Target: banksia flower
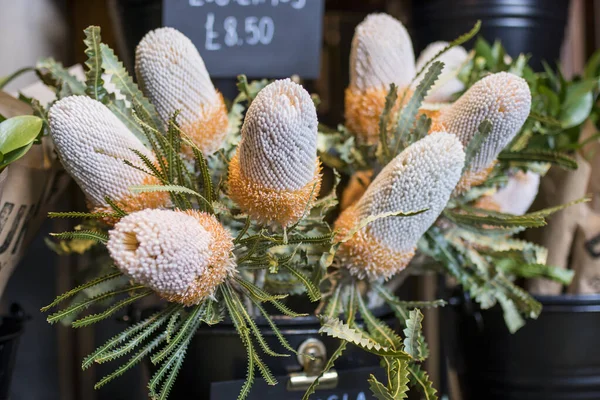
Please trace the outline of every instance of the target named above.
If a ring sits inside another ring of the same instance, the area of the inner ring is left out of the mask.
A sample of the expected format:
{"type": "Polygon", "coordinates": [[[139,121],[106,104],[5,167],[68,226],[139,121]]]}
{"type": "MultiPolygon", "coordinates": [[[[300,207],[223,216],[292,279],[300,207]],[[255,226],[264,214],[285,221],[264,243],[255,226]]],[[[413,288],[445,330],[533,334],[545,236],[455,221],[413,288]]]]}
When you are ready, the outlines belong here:
{"type": "Polygon", "coordinates": [[[417,241],[434,222],[445,207],[449,198],[460,178],[465,159],[463,148],[456,136],[443,132],[435,132],[409,146],[389,163],[374,180],[360,200],[342,213],[335,224],[340,238],[344,238],[360,221],[370,216],[379,215],[387,212],[428,210],[420,214],[408,217],[387,217],[376,220],[357,232],[347,241],[342,243],[336,254],[341,265],[347,267],[352,275],[362,278],[366,277],[370,279],[388,278],[405,268],[414,255],[417,241]]]}
{"type": "MultiPolygon", "coordinates": [[[[450,102],[453,98],[453,94],[464,90],[464,84],[456,76],[457,71],[464,63],[468,57],[467,51],[462,46],[454,46],[435,60],[445,63],[437,83],[431,89],[425,99],[428,102],[450,102]]],[[[417,60],[415,68],[419,71],[438,53],[448,46],[448,42],[438,41],[430,44],[422,51],[417,60]]],[[[416,85],[417,85],[421,79],[417,79],[416,85]]]]}
{"type": "Polygon", "coordinates": [[[182,130],[190,139],[197,146],[206,154],[211,154],[219,149],[227,133],[228,123],[227,111],[222,95],[214,88],[202,59],[193,43],[183,34],[172,28],[164,27],[147,33],[136,48],[136,56],[135,69],[137,78],[144,93],[155,106],[160,117],[166,126],[177,110],[182,111],[177,118],[182,130]]]}
{"type": "Polygon", "coordinates": [[[540,175],[530,171],[525,172],[519,171],[516,174],[510,177],[507,184],[492,195],[485,196],[478,200],[476,207],[509,214],[518,215],[524,215],[530,207],[538,193],[540,181],[540,175]]]}
{"type": "Polygon", "coordinates": [[[267,224],[275,222],[285,227],[297,222],[319,193],[321,181],[320,164],[316,155],[317,141],[317,117],[315,107],[310,96],[302,87],[288,79],[273,82],[260,91],[249,107],[241,132],[242,138],[240,145],[229,166],[229,194],[242,210],[258,222],[267,224]]]}
{"type": "Polygon", "coordinates": [[[95,212],[114,212],[105,199],[106,195],[126,211],[130,212],[146,208],[158,208],[169,204],[169,194],[162,192],[135,194],[130,193],[129,186],[160,183],[156,178],[125,164],[124,159],[138,166],[143,164],[133,149],[152,161],[154,156],[132,132],[107,108],[102,103],[85,96],[69,96],[55,103],[49,111],[49,123],[51,135],[64,168],[74,179],[85,194],[89,204],[95,212]]]}
{"type": "Polygon", "coordinates": [[[479,125],[486,119],[492,123],[492,129],[490,133],[483,141],[472,161],[470,167],[461,180],[457,188],[457,192],[461,192],[484,182],[495,163],[495,159],[500,152],[515,136],[521,128],[529,114],[531,105],[531,93],[525,80],[510,73],[500,72],[486,77],[477,82],[454,103],[442,111],[440,121],[447,131],[457,135],[465,148],[478,130],[479,125]]]}
{"type": "Polygon", "coordinates": [[[121,219],[109,233],[108,250],[117,267],[136,282],[152,289],[159,295],[169,301],[191,306],[199,303],[206,298],[212,296],[217,286],[234,273],[235,265],[232,253],[233,243],[231,236],[213,215],[193,210],[181,211],[148,209],[127,215],[121,219]]]}
{"type": "MultiPolygon", "coordinates": [[[[415,65],[413,49],[409,35],[403,25],[397,20],[386,14],[371,14],[361,23],[357,26],[352,43],[350,66],[350,84],[345,93],[345,112],[346,124],[350,130],[354,132],[361,143],[374,144],[378,142],[379,128],[379,119],[385,104],[385,98],[389,90],[390,84],[394,83],[399,87],[400,93],[409,85],[415,74],[415,65]]],[[[394,107],[394,112],[400,108],[400,100],[394,107]]]]}

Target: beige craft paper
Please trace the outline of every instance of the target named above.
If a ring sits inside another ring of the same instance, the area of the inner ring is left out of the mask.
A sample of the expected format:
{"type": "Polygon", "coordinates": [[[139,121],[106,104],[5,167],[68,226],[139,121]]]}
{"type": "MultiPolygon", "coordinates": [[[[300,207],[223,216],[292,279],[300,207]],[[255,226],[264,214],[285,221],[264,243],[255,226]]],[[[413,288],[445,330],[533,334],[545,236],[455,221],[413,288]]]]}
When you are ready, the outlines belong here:
{"type": "Polygon", "coordinates": [[[586,243],[600,235],[600,214],[593,211],[590,207],[586,205],[586,212],[583,216],[578,225],[573,245],[573,253],[571,267],[575,272],[575,276],[567,292],[571,294],[593,294],[600,293],[600,257],[595,256],[590,250],[596,252],[600,252],[600,242],[590,249],[586,248],[586,243]]]}
{"type": "MultiPolygon", "coordinates": [[[[34,145],[24,157],[9,166],[0,176],[2,192],[0,196],[0,297],[3,292],[12,272],[27,251],[29,245],[34,238],[52,205],[68,183],[68,178],[62,170],[53,150],[50,138],[44,137],[41,145],[34,145]]],[[[30,107],[21,102],[4,93],[0,92],[0,114],[9,117],[31,113],[30,107]]]]}
{"type": "MultiPolygon", "coordinates": [[[[548,223],[545,227],[528,230],[527,239],[542,245],[548,249],[548,255],[547,264],[565,269],[569,268],[569,259],[575,233],[579,222],[586,214],[586,204],[579,204],[561,211],[548,218],[548,223]]],[[[591,171],[590,165],[577,153],[576,158],[579,165],[579,169],[572,171],[566,170],[553,166],[542,180],[540,185],[540,189],[533,210],[555,206],[579,199],[585,196],[591,171]]],[[[560,294],[562,290],[562,284],[540,278],[530,280],[528,290],[534,294],[553,295],[560,294]]]]}

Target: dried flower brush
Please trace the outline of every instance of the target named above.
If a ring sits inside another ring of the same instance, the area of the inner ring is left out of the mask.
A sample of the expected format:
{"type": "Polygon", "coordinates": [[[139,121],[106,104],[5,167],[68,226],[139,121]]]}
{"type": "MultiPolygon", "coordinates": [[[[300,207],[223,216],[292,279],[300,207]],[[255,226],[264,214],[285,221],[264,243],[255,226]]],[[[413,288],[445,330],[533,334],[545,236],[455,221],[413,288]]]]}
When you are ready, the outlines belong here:
{"type": "Polygon", "coordinates": [[[240,145],[229,166],[229,194],[242,210],[255,220],[263,224],[277,224],[286,227],[298,221],[314,201],[319,192],[321,183],[320,163],[317,157],[317,116],[313,101],[304,88],[288,79],[273,82],[260,91],[249,107],[241,132],[242,138],[240,145]]]}
{"type": "Polygon", "coordinates": [[[369,279],[388,278],[405,268],[413,257],[418,240],[435,221],[443,210],[460,178],[465,160],[464,148],[456,136],[445,132],[435,132],[409,146],[389,163],[373,181],[359,201],[345,210],[336,221],[335,227],[339,231],[338,237],[343,238],[362,221],[372,216],[376,216],[391,212],[409,212],[427,209],[424,213],[406,217],[389,216],[375,220],[355,233],[350,239],[342,243],[336,255],[341,266],[347,267],[352,275],[369,279]]]}
{"type": "Polygon", "coordinates": [[[206,154],[211,154],[220,148],[227,133],[228,125],[227,110],[222,95],[214,88],[202,59],[193,43],[183,34],[172,28],[165,27],[154,30],[145,35],[136,48],[135,72],[142,90],[156,108],[166,127],[176,111],[181,110],[177,120],[186,136],[206,154]]]}

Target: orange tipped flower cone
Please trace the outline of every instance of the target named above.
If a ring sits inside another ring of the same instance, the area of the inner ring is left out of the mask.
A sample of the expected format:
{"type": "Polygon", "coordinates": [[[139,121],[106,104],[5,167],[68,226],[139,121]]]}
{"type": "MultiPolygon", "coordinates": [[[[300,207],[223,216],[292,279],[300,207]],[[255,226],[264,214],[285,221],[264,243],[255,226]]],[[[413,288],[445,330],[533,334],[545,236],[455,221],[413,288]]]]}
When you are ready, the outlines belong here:
{"type": "Polygon", "coordinates": [[[236,153],[229,166],[229,194],[242,210],[255,220],[264,224],[275,223],[285,227],[297,222],[315,199],[319,192],[321,182],[320,167],[316,152],[318,122],[315,107],[309,94],[298,84],[287,79],[273,82],[260,91],[249,107],[242,129],[242,140],[236,153]]]}
{"type": "Polygon", "coordinates": [[[382,218],[370,223],[341,244],[336,255],[340,264],[349,269],[350,273],[360,278],[376,279],[381,278],[387,279],[406,267],[414,255],[417,241],[435,221],[443,210],[460,178],[465,158],[463,148],[456,136],[443,132],[437,132],[429,135],[408,147],[388,164],[374,180],[360,200],[342,213],[335,224],[339,238],[345,238],[353,228],[366,218],[390,212],[408,212],[428,209],[423,213],[408,217],[391,216],[382,218]]]}
{"type": "Polygon", "coordinates": [[[98,212],[113,212],[105,199],[106,195],[127,212],[150,208],[157,208],[169,205],[169,195],[163,192],[145,193],[135,195],[129,190],[130,186],[146,184],[159,184],[157,179],[143,172],[125,164],[125,159],[140,167],[143,163],[132,150],[136,150],[150,160],[154,160],[154,156],[132,132],[107,108],[102,103],[85,96],[69,96],[55,103],[49,111],[50,133],[61,161],[67,171],[78,184],[84,193],[91,207],[98,212]]]}
{"type": "Polygon", "coordinates": [[[454,103],[449,107],[442,110],[439,121],[447,131],[456,134],[465,147],[478,131],[479,125],[485,120],[489,120],[492,125],[492,129],[479,148],[468,170],[463,177],[457,188],[458,193],[464,191],[485,181],[495,162],[497,156],[510,142],[520,130],[529,114],[531,105],[531,93],[526,81],[521,78],[506,72],[500,72],[486,77],[477,82],[454,103]]]}
{"type": "MultiPolygon", "coordinates": [[[[346,89],[345,98],[345,114],[346,124],[350,130],[356,134],[359,143],[366,144],[374,144],[378,142],[379,130],[379,120],[385,104],[385,99],[391,83],[395,83],[399,87],[400,95],[408,87],[415,74],[415,60],[411,40],[404,26],[397,20],[386,14],[371,14],[362,23],[357,26],[352,43],[350,66],[350,86],[346,89]]],[[[400,108],[400,100],[395,107],[394,112],[400,108]]]]}
{"type": "Polygon", "coordinates": [[[151,210],[149,209],[130,214],[119,221],[109,233],[108,250],[117,267],[136,282],[152,289],[164,299],[189,306],[194,305],[213,295],[216,288],[235,272],[235,264],[232,253],[233,243],[231,236],[214,216],[202,212],[194,211],[151,210]]]}
{"type": "Polygon", "coordinates": [[[146,34],[137,47],[135,68],[137,78],[144,93],[155,106],[160,117],[166,125],[177,110],[181,111],[178,118],[182,131],[206,154],[211,154],[220,148],[227,133],[228,125],[227,110],[222,95],[214,88],[202,59],[193,43],[183,34],[172,28],[165,27],[157,29],[146,34]]]}

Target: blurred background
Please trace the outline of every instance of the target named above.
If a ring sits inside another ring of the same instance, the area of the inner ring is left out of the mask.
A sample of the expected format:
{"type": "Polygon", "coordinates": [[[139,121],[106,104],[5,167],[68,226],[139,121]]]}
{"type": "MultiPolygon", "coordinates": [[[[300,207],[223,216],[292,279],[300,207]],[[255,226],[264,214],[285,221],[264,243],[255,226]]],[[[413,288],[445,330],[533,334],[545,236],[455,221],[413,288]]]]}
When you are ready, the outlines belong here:
{"type": "MultiPolygon", "coordinates": [[[[481,33],[490,43],[499,38],[513,57],[522,52],[532,54],[532,67],[540,69],[542,59],[552,64],[559,61],[566,78],[582,71],[585,61],[600,44],[600,6],[600,0],[512,0],[417,0],[326,0],[324,19],[313,23],[323,25],[320,78],[303,82],[308,89],[319,94],[322,101],[319,111],[321,122],[335,124],[343,121],[343,93],[348,83],[348,63],[351,41],[355,26],[370,12],[385,11],[400,19],[410,29],[416,55],[429,43],[438,40],[452,40],[470,28],[478,18],[483,22],[481,33]]],[[[13,400],[30,399],[90,399],[132,400],[146,398],[142,370],[131,373],[100,391],[93,391],[93,383],[107,372],[101,368],[96,367],[84,372],[79,368],[82,357],[119,330],[124,322],[102,323],[99,327],[77,330],[47,324],[44,315],[37,311],[57,294],[72,286],[72,281],[85,266],[85,258],[57,257],[43,242],[49,232],[62,230],[57,222],[47,221],[12,277],[2,300],[3,309],[16,302],[31,316],[20,344],[11,392],[13,400]]],[[[39,58],[51,56],[67,67],[84,61],[83,29],[92,24],[101,26],[103,41],[115,49],[128,68],[132,67],[134,46],[148,30],[161,26],[162,0],[0,0],[0,76],[8,75],[18,69],[34,65],[39,58]]],[[[14,94],[38,79],[34,74],[25,74],[4,89],[14,94]]],[[[427,314],[426,327],[430,344],[438,341],[435,312],[427,314]]],[[[415,289],[424,297],[434,297],[433,283],[426,280],[415,284],[415,289]]],[[[235,79],[218,79],[215,83],[227,96],[235,86],[235,79]]],[[[71,210],[81,199],[73,195],[66,197],[60,208],[71,210]]],[[[435,367],[429,367],[434,382],[440,379],[435,367]]],[[[433,351],[429,363],[436,366],[439,362],[433,351]]]]}

